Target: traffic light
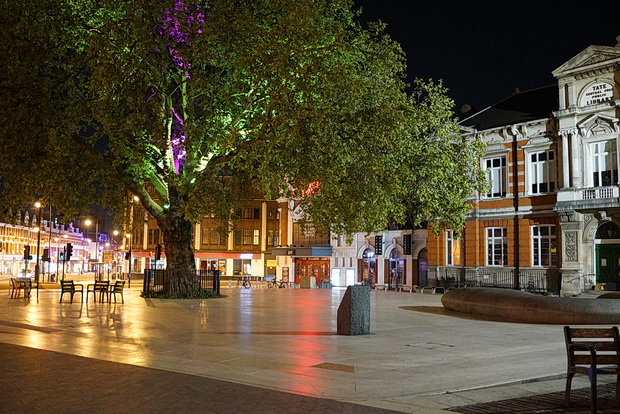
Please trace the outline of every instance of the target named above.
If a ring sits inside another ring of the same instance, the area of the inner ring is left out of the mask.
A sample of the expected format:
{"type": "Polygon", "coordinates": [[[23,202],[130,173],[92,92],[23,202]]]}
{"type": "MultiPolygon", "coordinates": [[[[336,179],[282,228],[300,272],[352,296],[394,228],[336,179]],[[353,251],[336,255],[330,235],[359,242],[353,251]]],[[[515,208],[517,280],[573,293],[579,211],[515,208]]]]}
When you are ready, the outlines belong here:
{"type": "Polygon", "coordinates": [[[71,258],[73,249],[73,245],[71,243],[67,243],[66,248],[66,259],[68,262],[71,258]]]}
{"type": "Polygon", "coordinates": [[[44,252],[42,258],[43,261],[50,261],[49,250],[49,248],[44,248],[44,252]]]}
{"type": "Polygon", "coordinates": [[[64,261],[65,253],[63,252],[59,252],[59,260],[60,260],[64,261]]]}
{"type": "Polygon", "coordinates": [[[31,260],[32,258],[31,254],[30,253],[30,247],[31,246],[28,245],[24,246],[24,259],[27,260],[31,260]]]}
{"type": "Polygon", "coordinates": [[[162,247],[161,244],[157,244],[155,247],[155,260],[158,261],[161,259],[161,251],[162,247]]]}
{"type": "Polygon", "coordinates": [[[126,252],[125,255],[125,260],[131,260],[131,254],[130,252],[126,252]]]}

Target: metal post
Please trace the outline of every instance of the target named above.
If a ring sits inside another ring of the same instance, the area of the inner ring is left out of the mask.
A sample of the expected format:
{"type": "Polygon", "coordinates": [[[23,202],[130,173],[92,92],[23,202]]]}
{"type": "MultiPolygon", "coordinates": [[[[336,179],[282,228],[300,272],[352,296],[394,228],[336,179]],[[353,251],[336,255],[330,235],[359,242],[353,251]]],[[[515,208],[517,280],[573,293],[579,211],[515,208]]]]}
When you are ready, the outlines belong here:
{"type": "Polygon", "coordinates": [[[39,202],[38,209],[38,224],[39,229],[37,233],[37,252],[36,250],[37,257],[35,269],[35,280],[37,284],[37,290],[38,288],[39,277],[40,269],[40,245],[42,228],[41,211],[42,207],[40,203],[39,202]]]}
{"type": "Polygon", "coordinates": [[[66,248],[63,248],[63,257],[62,274],[62,279],[64,282],[65,278],[65,272],[66,254],[66,248]]]}

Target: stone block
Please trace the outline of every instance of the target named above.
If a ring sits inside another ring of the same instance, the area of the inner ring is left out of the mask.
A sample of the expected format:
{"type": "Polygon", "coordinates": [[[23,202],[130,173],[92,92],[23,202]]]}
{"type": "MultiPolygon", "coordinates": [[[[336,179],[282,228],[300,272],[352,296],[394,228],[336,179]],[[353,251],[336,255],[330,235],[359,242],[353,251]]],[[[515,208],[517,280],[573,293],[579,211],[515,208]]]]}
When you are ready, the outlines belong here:
{"type": "Polygon", "coordinates": [[[316,288],[316,277],[312,276],[302,276],[300,279],[300,288],[316,288]]]}
{"type": "Polygon", "coordinates": [[[370,290],[369,286],[356,285],[352,286],[348,286],[338,309],[337,320],[337,333],[340,335],[362,335],[370,333],[370,290]]]}

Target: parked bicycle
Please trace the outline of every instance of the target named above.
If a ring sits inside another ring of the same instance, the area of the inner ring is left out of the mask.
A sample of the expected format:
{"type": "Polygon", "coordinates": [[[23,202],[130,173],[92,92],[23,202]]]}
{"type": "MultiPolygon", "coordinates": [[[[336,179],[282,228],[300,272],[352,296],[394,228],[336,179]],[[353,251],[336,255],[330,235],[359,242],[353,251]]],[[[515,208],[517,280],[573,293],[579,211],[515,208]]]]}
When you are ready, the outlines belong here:
{"type": "Polygon", "coordinates": [[[242,287],[246,289],[250,289],[252,286],[251,282],[244,277],[238,280],[237,281],[237,288],[241,285],[242,287]]]}
{"type": "Polygon", "coordinates": [[[272,280],[268,280],[267,283],[267,287],[270,289],[285,288],[287,287],[287,283],[283,281],[279,281],[279,283],[275,278],[272,280]]]}

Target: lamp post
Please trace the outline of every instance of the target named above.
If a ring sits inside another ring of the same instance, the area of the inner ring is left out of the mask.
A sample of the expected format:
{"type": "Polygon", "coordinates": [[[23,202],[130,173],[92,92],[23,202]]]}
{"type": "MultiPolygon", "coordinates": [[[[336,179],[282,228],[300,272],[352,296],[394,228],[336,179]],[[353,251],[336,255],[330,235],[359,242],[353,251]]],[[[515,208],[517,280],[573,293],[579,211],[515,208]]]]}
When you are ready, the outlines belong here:
{"type": "MultiPolygon", "coordinates": [[[[37,284],[37,289],[38,287],[40,267],[40,246],[42,226],[41,214],[42,208],[42,204],[38,201],[34,204],[38,211],[37,244],[37,252],[36,250],[37,257],[35,269],[35,281],[37,284]]],[[[38,288],[37,291],[38,293],[38,288]]]]}
{"type": "MultiPolygon", "coordinates": [[[[99,268],[98,264],[99,260],[98,259],[98,244],[99,240],[98,231],[98,218],[96,218],[95,221],[95,242],[96,246],[95,253],[95,258],[96,274],[100,273],[99,272],[99,268]]],[[[88,219],[84,222],[86,226],[90,226],[92,224],[92,220],[88,219]]]]}
{"type": "Polygon", "coordinates": [[[57,251],[56,270],[56,280],[54,281],[58,281],[59,273],[59,265],[60,259],[59,261],[60,245],[60,239],[59,237],[55,237],[54,240],[56,242],[57,246],[57,251]]]}
{"type": "MultiPolygon", "coordinates": [[[[63,262],[62,279],[64,282],[65,278],[65,264],[67,259],[66,258],[66,250],[63,254],[63,262]]],[[[68,235],[64,233],[63,237],[65,240],[65,242],[68,241],[68,235]]],[[[67,271],[69,270],[68,268],[67,271]]]]}

